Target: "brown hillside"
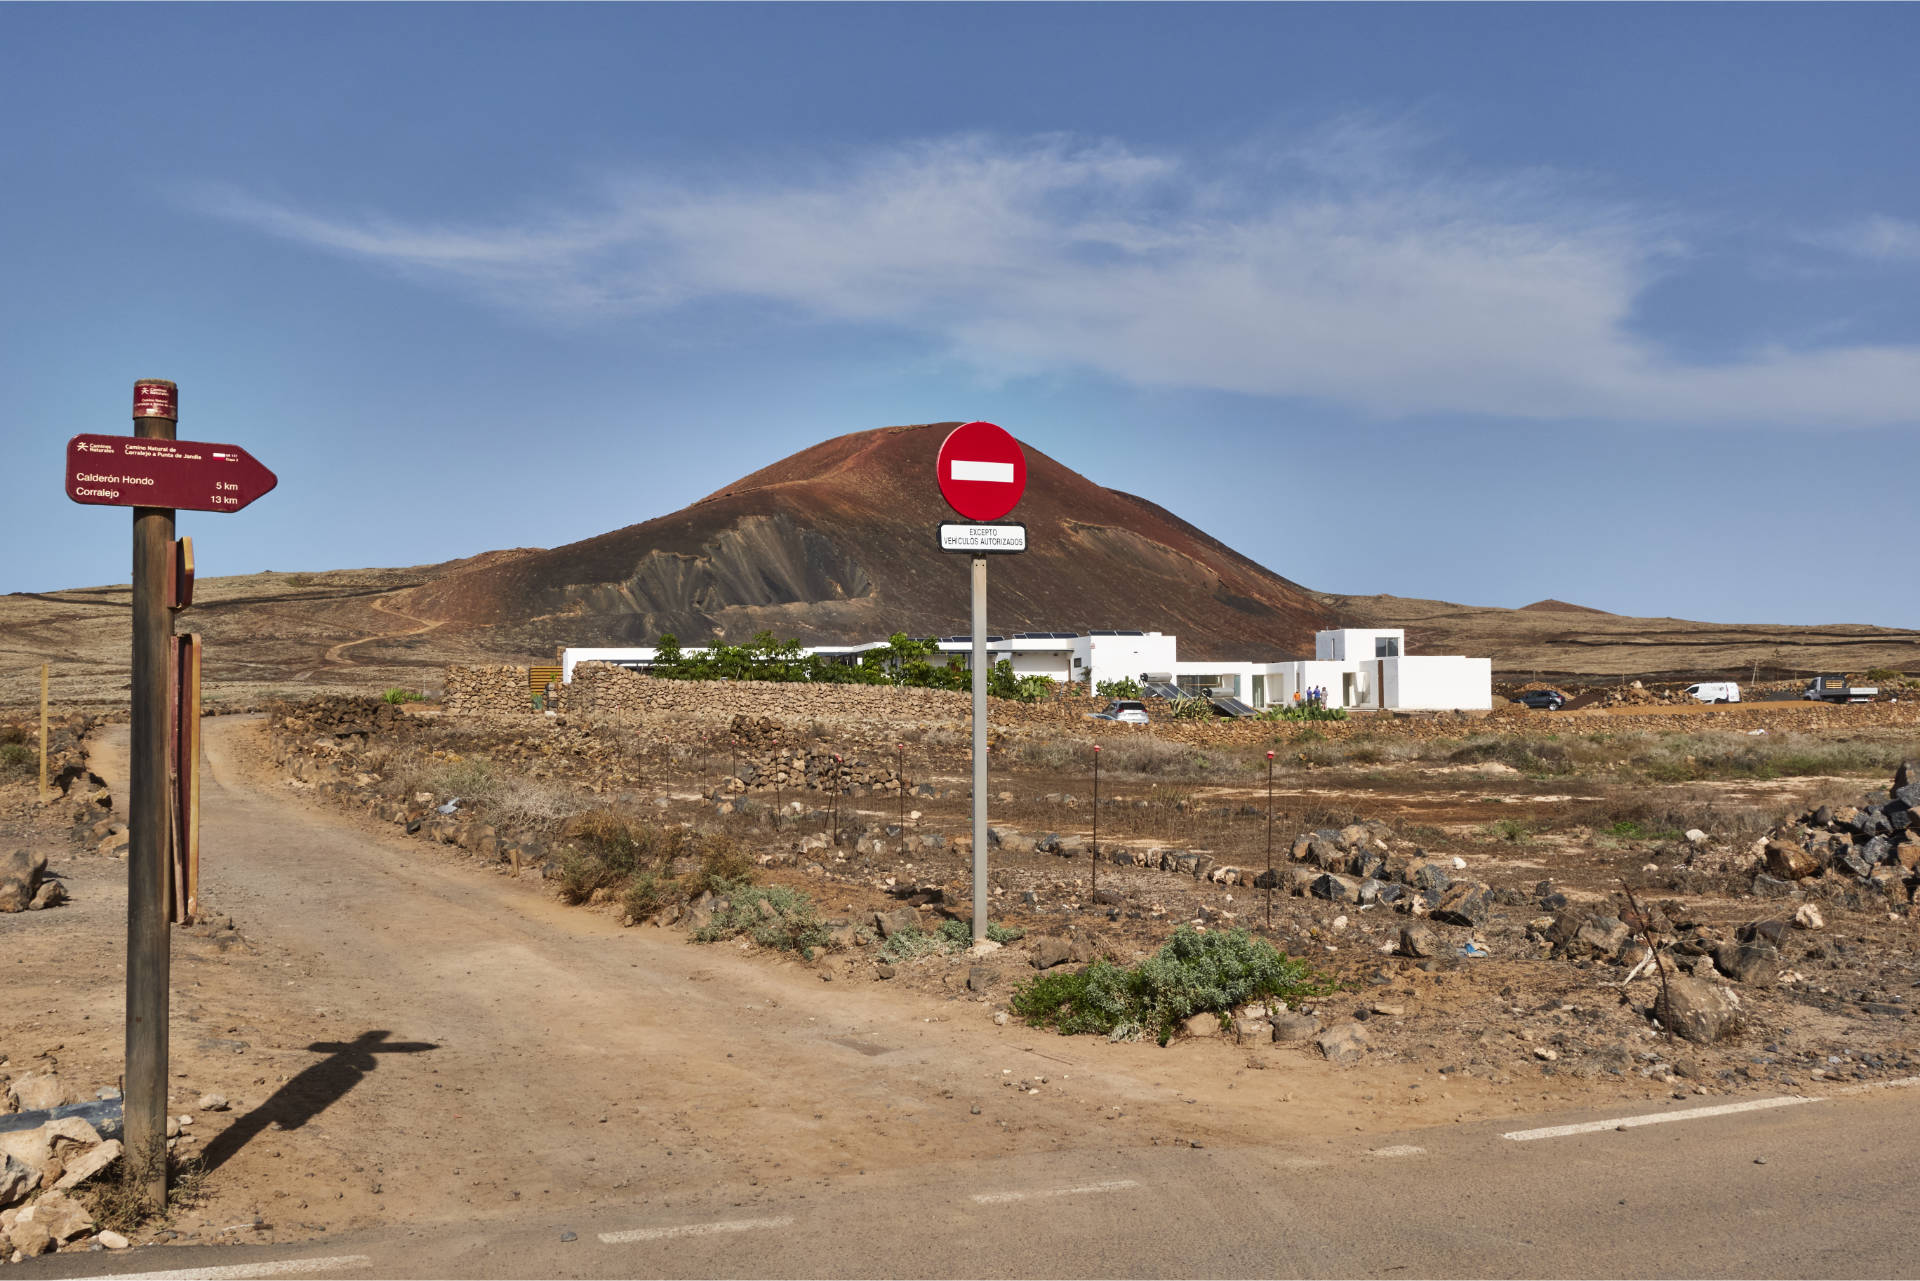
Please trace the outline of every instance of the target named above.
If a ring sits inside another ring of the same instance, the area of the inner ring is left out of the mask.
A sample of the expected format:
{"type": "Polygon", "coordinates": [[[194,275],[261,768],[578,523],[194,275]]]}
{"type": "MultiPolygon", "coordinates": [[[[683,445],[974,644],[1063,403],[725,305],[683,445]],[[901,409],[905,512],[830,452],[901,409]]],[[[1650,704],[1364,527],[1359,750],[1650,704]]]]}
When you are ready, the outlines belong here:
{"type": "Polygon", "coordinates": [[[1555,599],[1549,598],[1520,607],[1524,611],[1575,613],[1595,615],[1606,615],[1608,612],[1555,599]]]}
{"type": "MultiPolygon", "coordinates": [[[[493,631],[487,647],[539,653],[556,644],[648,644],[667,631],[690,643],[717,635],[740,641],[763,629],[817,643],[877,638],[898,630],[916,634],[955,634],[968,628],[967,560],[937,550],[934,526],[950,516],[934,484],[935,457],[952,423],[874,429],[828,440],[744,477],[681,511],[563,547],[496,558],[407,592],[406,611],[412,615],[493,631]]],[[[1009,518],[1027,523],[1031,552],[995,559],[988,620],[995,631],[1137,628],[1178,632],[1184,656],[1265,658],[1311,653],[1313,631],[1333,624],[1337,614],[1308,593],[1145,499],[1101,487],[1029,446],[1027,496],[1009,518]]]]}

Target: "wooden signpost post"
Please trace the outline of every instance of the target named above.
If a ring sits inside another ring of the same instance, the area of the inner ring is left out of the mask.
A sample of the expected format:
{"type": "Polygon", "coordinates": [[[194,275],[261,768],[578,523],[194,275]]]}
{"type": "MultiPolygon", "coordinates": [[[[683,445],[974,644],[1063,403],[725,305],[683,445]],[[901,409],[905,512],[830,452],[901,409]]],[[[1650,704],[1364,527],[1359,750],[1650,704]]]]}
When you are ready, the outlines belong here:
{"type": "Polygon", "coordinates": [[[175,540],[175,509],[236,512],[275,487],[276,477],[237,446],[175,440],[179,392],[171,381],[144,378],[134,385],[134,437],[79,435],[69,440],[65,489],[75,503],[133,507],[131,738],[129,756],[128,952],[123,1106],[127,1180],[151,1211],[165,1208],[167,1180],[165,1141],[170,965],[169,921],[190,921],[197,893],[199,691],[200,645],[197,635],[175,637],[172,612],[192,603],[193,560],[190,540],[175,540]]]}

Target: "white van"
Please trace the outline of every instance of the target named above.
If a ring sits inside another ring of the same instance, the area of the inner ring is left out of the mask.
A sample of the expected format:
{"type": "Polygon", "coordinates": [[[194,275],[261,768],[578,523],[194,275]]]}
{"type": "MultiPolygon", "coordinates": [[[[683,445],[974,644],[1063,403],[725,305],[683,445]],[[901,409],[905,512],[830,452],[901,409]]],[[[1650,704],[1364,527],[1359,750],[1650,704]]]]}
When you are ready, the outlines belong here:
{"type": "Polygon", "coordinates": [[[1684,693],[1699,701],[1706,703],[1737,703],[1741,701],[1740,688],[1737,683],[1729,682],[1697,683],[1687,687],[1684,693]]]}

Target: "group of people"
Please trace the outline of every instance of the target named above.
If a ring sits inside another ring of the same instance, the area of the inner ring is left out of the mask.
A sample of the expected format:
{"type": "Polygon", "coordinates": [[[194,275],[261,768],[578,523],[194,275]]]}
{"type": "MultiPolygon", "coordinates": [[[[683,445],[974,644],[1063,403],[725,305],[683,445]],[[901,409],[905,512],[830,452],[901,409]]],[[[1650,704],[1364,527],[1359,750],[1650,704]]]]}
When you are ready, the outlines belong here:
{"type": "Polygon", "coordinates": [[[1309,687],[1303,691],[1297,689],[1293,695],[1293,702],[1297,705],[1305,704],[1320,705],[1325,705],[1326,699],[1326,687],[1309,687]]]}

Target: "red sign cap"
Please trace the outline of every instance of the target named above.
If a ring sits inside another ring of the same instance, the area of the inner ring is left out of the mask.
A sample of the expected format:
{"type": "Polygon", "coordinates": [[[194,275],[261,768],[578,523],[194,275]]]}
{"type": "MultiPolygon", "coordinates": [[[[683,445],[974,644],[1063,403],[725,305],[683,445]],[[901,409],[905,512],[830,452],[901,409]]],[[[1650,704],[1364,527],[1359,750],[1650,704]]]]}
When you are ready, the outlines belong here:
{"type": "Polygon", "coordinates": [[[995,521],[1009,512],[1021,501],[1026,484],[1026,466],[1023,449],[1011,435],[997,425],[976,420],[955,428],[942,443],[937,462],[937,479],[942,495],[955,512],[971,521],[995,521]]]}
{"type": "Polygon", "coordinates": [[[137,381],[134,388],[132,417],[136,419],[147,417],[156,417],[178,422],[178,398],[177,385],[171,381],[160,379],[143,379],[137,381]]]}

